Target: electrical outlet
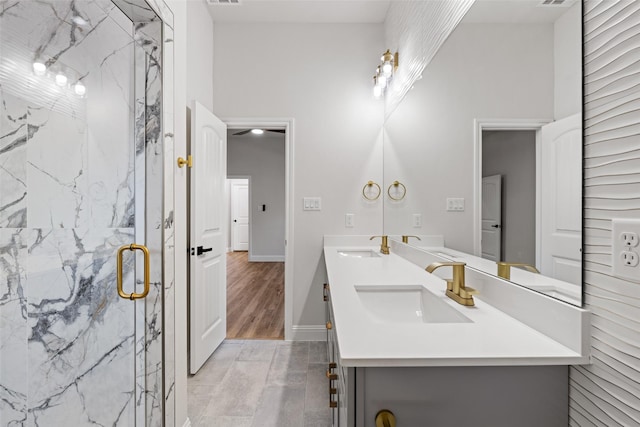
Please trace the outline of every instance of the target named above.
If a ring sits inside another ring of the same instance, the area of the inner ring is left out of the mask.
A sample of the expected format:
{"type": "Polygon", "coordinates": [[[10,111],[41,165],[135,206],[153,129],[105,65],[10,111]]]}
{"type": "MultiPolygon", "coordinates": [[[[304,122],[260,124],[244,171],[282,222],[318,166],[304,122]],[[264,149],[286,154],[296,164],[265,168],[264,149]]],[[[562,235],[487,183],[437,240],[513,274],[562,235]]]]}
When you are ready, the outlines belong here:
{"type": "Polygon", "coordinates": [[[621,254],[621,260],[625,266],[634,267],[638,266],[639,262],[639,255],[636,253],[632,251],[622,251],[621,254]]]}
{"type": "Polygon", "coordinates": [[[625,245],[629,247],[634,247],[638,246],[638,235],[637,233],[628,231],[629,232],[622,232],[620,236],[624,244],[625,245]]]}
{"type": "Polygon", "coordinates": [[[630,219],[614,219],[612,222],[612,247],[613,275],[620,278],[629,280],[640,283],[640,256],[637,248],[639,243],[640,229],[640,220],[630,219]]]}
{"type": "Polygon", "coordinates": [[[354,220],[355,215],[350,213],[347,213],[345,216],[345,227],[349,227],[350,228],[354,227],[355,218],[354,220]]]}

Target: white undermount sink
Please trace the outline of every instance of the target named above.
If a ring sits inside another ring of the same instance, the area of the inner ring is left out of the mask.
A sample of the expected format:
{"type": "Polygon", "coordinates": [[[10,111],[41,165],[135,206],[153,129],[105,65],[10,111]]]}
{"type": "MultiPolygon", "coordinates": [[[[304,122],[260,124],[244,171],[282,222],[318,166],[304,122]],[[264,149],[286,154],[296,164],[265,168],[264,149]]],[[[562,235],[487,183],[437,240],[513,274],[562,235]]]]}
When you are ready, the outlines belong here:
{"type": "Polygon", "coordinates": [[[357,250],[344,249],[342,250],[338,250],[338,255],[342,257],[361,258],[373,258],[382,256],[376,251],[372,250],[359,249],[357,250]]]}
{"type": "Polygon", "coordinates": [[[389,323],[470,323],[470,319],[421,285],[355,285],[356,291],[363,306],[368,312],[372,319],[378,322],[389,323]]]}

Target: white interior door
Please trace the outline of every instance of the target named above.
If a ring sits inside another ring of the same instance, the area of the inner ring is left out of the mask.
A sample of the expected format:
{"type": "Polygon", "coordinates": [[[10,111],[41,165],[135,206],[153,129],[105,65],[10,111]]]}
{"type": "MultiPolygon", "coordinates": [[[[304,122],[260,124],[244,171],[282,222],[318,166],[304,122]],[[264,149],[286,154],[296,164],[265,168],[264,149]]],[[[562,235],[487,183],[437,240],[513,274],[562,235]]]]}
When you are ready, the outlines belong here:
{"type": "Polygon", "coordinates": [[[224,203],[226,174],[226,125],[199,103],[194,101],[191,111],[191,133],[190,150],[193,160],[193,166],[190,171],[190,330],[190,372],[195,374],[225,338],[226,334],[226,243],[224,203]]]}
{"type": "Polygon", "coordinates": [[[232,247],[233,251],[249,251],[249,189],[248,180],[244,179],[236,179],[231,181],[231,216],[232,238],[232,247]]]}
{"type": "Polygon", "coordinates": [[[482,224],[481,257],[495,261],[501,261],[502,221],[501,215],[502,209],[502,195],[501,174],[482,178],[482,224]]]}
{"type": "Polygon", "coordinates": [[[572,283],[581,284],[582,232],[582,119],[581,114],[577,114],[541,127],[541,190],[540,225],[541,262],[540,269],[542,274],[572,283]]]}

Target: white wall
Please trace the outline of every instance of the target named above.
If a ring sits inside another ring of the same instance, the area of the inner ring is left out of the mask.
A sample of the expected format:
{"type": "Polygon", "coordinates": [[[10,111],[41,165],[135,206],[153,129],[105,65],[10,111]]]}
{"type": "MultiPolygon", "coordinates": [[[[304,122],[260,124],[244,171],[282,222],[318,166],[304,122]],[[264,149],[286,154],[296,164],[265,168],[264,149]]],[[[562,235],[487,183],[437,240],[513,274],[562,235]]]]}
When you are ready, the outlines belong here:
{"type": "Polygon", "coordinates": [[[592,365],[572,367],[570,374],[570,426],[640,426],[640,351],[638,334],[640,314],[640,284],[614,277],[612,273],[612,251],[611,220],[615,218],[640,218],[640,148],[638,110],[640,106],[640,74],[636,65],[635,72],[629,72],[620,64],[640,64],[640,33],[640,2],[588,2],[585,7],[585,58],[589,65],[585,70],[585,94],[584,197],[584,280],[585,308],[592,310],[592,365]]]}
{"type": "Polygon", "coordinates": [[[293,323],[295,331],[301,332],[308,329],[319,340],[322,336],[324,313],[321,290],[326,274],[322,257],[322,238],[324,234],[380,234],[382,230],[382,202],[366,203],[361,196],[361,188],[370,178],[381,183],[382,167],[382,144],[380,133],[383,111],[382,103],[372,99],[371,77],[381,53],[382,41],[381,25],[367,24],[215,24],[214,87],[214,114],[224,118],[278,117],[294,119],[293,144],[294,155],[293,160],[294,237],[293,294],[293,323]],[[301,211],[303,196],[322,196],[322,212],[301,211]],[[356,227],[347,229],[344,225],[344,216],[347,212],[355,214],[356,227]]]}
{"type": "Polygon", "coordinates": [[[193,100],[197,100],[204,106],[211,111],[213,110],[213,79],[212,75],[214,55],[214,39],[212,18],[209,13],[208,7],[204,0],[189,0],[187,8],[187,20],[188,24],[187,39],[187,105],[190,106],[193,100]]]}
{"type": "Polygon", "coordinates": [[[227,140],[227,175],[231,177],[236,176],[250,176],[251,187],[249,204],[251,225],[249,261],[284,261],[285,249],[284,241],[285,237],[285,144],[284,135],[267,133],[257,136],[249,134],[242,136],[232,136],[235,131],[231,130],[227,140]],[[261,210],[262,204],[266,204],[266,211],[261,210]]]}
{"type": "Polygon", "coordinates": [[[483,177],[502,174],[502,247],[503,261],[527,263],[535,266],[536,256],[536,230],[535,223],[536,201],[536,158],[535,131],[484,131],[482,138],[482,172],[483,177]]]}
{"type": "Polygon", "coordinates": [[[555,76],[554,99],[554,119],[558,120],[582,111],[582,40],[581,3],[577,2],[554,23],[554,70],[555,76]]]}
{"type": "MultiPolygon", "coordinates": [[[[186,157],[186,109],[193,96],[203,104],[211,106],[213,95],[211,87],[212,63],[212,49],[206,48],[200,52],[196,46],[212,46],[207,42],[213,38],[213,26],[203,1],[166,0],[174,15],[174,58],[175,94],[174,103],[175,119],[174,123],[175,137],[175,157],[186,157]]],[[[175,293],[175,345],[176,351],[175,370],[176,427],[184,426],[187,419],[187,338],[187,290],[186,286],[187,272],[186,257],[176,256],[175,269],[176,286],[175,293]]],[[[187,213],[186,208],[187,168],[175,168],[175,216],[176,232],[175,237],[176,255],[186,251],[187,243],[187,213]]]]}
{"type": "Polygon", "coordinates": [[[423,76],[385,124],[385,175],[386,185],[397,179],[407,185],[407,197],[402,203],[385,203],[385,233],[392,235],[406,234],[409,230],[416,234],[444,234],[446,246],[473,254],[474,119],[543,118],[551,119],[553,115],[553,33],[551,24],[538,25],[486,24],[461,24],[456,28],[424,71],[423,76]],[[446,201],[448,197],[465,198],[465,212],[446,212],[446,201]],[[422,228],[410,228],[410,216],[415,213],[422,213],[422,228]]]}

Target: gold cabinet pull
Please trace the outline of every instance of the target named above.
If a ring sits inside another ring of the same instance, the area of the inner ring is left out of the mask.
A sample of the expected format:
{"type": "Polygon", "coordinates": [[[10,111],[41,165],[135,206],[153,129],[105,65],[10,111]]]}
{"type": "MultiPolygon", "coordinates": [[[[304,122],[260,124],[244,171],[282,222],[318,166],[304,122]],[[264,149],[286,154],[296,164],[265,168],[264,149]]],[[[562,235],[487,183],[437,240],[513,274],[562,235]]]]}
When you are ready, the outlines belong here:
{"type": "Polygon", "coordinates": [[[375,418],[376,427],[396,427],[396,419],[394,415],[391,411],[385,409],[378,412],[375,418]]]}
{"type": "Polygon", "coordinates": [[[150,257],[148,248],[143,245],[131,244],[122,246],[118,249],[117,256],[117,287],[118,295],[122,298],[132,300],[145,298],[149,292],[150,288],[150,257]],[[123,287],[123,254],[125,250],[134,251],[139,250],[143,252],[144,258],[144,291],[141,293],[137,293],[133,292],[129,294],[124,292],[123,287]]]}

